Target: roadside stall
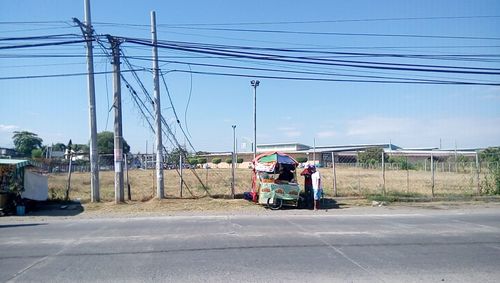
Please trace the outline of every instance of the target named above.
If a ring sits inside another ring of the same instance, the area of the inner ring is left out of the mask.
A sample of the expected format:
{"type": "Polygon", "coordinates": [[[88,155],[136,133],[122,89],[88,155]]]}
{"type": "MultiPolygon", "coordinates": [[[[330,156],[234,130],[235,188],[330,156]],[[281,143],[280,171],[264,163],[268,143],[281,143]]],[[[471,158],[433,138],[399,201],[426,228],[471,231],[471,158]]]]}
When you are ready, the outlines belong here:
{"type": "Polygon", "coordinates": [[[24,214],[24,200],[37,201],[45,201],[48,197],[48,177],[35,172],[34,168],[31,162],[27,160],[5,159],[0,159],[0,211],[4,214],[9,210],[22,208],[22,214],[24,214]]]}
{"type": "Polygon", "coordinates": [[[280,209],[283,205],[297,207],[299,202],[300,192],[301,190],[297,182],[296,175],[296,170],[298,163],[295,159],[288,155],[280,152],[268,152],[258,156],[252,161],[253,165],[252,188],[252,198],[254,202],[266,205],[272,209],[280,209]]]}

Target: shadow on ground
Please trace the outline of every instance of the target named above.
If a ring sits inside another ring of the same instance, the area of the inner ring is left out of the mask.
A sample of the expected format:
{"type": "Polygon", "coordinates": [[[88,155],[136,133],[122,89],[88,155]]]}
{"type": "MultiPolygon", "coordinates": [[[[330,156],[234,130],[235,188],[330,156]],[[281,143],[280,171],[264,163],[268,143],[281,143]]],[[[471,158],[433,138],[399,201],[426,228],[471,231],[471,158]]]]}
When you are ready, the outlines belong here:
{"type": "Polygon", "coordinates": [[[80,202],[70,201],[68,202],[38,202],[31,206],[27,207],[26,215],[39,216],[74,216],[79,214],[83,212],[84,208],[80,202]]]}
{"type": "Polygon", "coordinates": [[[27,227],[43,225],[47,225],[47,223],[32,223],[28,224],[8,224],[4,225],[0,224],[0,229],[5,228],[12,228],[23,227],[27,227]]]}

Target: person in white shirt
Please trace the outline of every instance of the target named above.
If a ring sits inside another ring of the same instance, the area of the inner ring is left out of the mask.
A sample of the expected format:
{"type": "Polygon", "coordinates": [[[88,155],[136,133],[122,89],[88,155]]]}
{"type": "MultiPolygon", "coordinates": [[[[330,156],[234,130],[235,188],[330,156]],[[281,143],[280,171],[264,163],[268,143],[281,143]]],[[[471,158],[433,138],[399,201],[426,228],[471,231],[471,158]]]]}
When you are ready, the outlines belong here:
{"type": "Polygon", "coordinates": [[[314,209],[317,210],[320,208],[319,205],[319,201],[321,197],[322,191],[322,182],[320,172],[314,167],[316,166],[312,166],[311,168],[313,172],[312,176],[311,176],[314,195],[314,209]]]}

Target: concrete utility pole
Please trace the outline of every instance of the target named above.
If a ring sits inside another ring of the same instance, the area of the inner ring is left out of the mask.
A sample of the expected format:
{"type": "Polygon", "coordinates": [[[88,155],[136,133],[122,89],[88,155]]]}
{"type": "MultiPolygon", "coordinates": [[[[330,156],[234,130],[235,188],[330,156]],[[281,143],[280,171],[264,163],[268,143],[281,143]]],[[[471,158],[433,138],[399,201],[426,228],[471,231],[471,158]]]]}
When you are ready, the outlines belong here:
{"type": "Polygon", "coordinates": [[[164,198],[164,186],[163,163],[163,157],[162,134],[162,128],[160,96],[159,77],[158,56],[157,43],[156,20],[156,16],[155,11],[151,11],[151,27],[153,50],[153,69],[154,91],[154,98],[156,130],[156,172],[157,180],[156,178],[157,188],[157,198],[160,199],[164,198]]]}
{"type": "Polygon", "coordinates": [[[84,22],[86,30],[85,34],[87,55],[87,84],[88,88],[89,110],[90,138],[90,156],[91,178],[91,202],[100,202],[99,185],[99,168],[98,161],[99,159],[97,147],[97,126],[96,117],[95,94],[94,72],[93,59],[92,35],[93,31],[91,23],[90,0],[84,0],[85,9],[84,22]]]}
{"type": "Polygon", "coordinates": [[[108,39],[112,47],[113,63],[113,81],[114,101],[113,105],[114,109],[114,152],[115,174],[115,203],[124,202],[124,185],[123,162],[123,146],[122,121],[121,98],[121,90],[120,67],[120,47],[119,49],[120,41],[108,35],[108,39]]]}
{"type": "Polygon", "coordinates": [[[256,136],[256,120],[257,122],[256,113],[256,96],[257,98],[256,90],[260,83],[260,81],[258,80],[252,80],[251,83],[251,85],[254,89],[254,112],[254,144],[253,148],[254,152],[253,156],[254,160],[256,156],[256,149],[257,145],[256,136]]]}

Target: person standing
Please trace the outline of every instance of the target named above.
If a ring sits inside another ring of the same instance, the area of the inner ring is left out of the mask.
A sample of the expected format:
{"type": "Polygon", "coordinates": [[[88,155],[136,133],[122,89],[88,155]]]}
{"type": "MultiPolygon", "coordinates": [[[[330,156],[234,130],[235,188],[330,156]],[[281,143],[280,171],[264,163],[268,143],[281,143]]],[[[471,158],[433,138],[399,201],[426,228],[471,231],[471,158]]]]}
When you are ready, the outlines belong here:
{"type": "Polygon", "coordinates": [[[312,169],[313,173],[311,176],[313,190],[314,204],[314,210],[316,210],[320,209],[319,204],[320,199],[322,194],[322,184],[321,175],[319,171],[320,170],[317,170],[315,166],[312,166],[312,169]]]}
{"type": "Polygon", "coordinates": [[[311,165],[307,165],[305,169],[299,174],[304,177],[304,182],[305,198],[306,208],[311,209],[313,209],[314,205],[314,203],[312,181],[311,177],[313,173],[311,170],[311,165]]]}

